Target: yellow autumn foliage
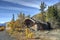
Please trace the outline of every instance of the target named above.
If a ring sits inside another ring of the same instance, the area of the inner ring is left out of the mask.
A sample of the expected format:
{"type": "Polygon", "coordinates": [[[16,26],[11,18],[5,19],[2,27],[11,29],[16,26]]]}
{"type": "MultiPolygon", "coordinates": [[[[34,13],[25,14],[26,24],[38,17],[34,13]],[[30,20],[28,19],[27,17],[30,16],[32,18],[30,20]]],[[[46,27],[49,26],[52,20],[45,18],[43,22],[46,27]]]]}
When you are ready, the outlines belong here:
{"type": "Polygon", "coordinates": [[[34,33],[29,30],[29,28],[26,28],[25,32],[26,34],[26,38],[33,38],[34,34],[34,33]]]}

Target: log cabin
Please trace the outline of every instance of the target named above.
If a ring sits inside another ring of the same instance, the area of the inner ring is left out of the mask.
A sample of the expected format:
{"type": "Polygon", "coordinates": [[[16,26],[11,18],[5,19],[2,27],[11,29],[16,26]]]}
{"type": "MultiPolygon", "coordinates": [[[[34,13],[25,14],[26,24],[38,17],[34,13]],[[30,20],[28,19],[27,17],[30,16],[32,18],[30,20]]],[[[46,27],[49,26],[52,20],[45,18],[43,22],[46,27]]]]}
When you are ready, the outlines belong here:
{"type": "Polygon", "coordinates": [[[24,21],[24,23],[27,28],[30,28],[36,31],[41,30],[48,30],[52,29],[50,23],[49,22],[45,22],[37,21],[34,19],[30,18],[26,18],[24,21]]]}

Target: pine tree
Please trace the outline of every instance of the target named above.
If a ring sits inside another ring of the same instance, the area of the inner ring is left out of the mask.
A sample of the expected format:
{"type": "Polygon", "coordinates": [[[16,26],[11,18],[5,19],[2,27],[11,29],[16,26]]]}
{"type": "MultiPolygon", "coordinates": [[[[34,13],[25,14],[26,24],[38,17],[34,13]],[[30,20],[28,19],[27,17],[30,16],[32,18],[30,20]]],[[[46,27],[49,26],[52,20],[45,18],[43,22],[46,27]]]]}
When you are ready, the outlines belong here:
{"type": "Polygon", "coordinates": [[[59,17],[58,14],[58,10],[56,6],[52,6],[48,7],[48,13],[47,14],[48,20],[51,24],[53,27],[54,29],[56,25],[59,24],[58,21],[59,17]]]}
{"type": "Polygon", "coordinates": [[[12,16],[12,20],[10,21],[14,22],[15,21],[14,17],[14,13],[12,16]]]}
{"type": "Polygon", "coordinates": [[[43,2],[41,2],[40,8],[42,15],[42,21],[45,21],[45,18],[44,11],[46,7],[45,3],[43,2]]]}
{"type": "Polygon", "coordinates": [[[58,11],[56,6],[50,6],[52,7],[48,7],[48,11],[47,16],[49,20],[54,20],[58,19],[58,11]]]}

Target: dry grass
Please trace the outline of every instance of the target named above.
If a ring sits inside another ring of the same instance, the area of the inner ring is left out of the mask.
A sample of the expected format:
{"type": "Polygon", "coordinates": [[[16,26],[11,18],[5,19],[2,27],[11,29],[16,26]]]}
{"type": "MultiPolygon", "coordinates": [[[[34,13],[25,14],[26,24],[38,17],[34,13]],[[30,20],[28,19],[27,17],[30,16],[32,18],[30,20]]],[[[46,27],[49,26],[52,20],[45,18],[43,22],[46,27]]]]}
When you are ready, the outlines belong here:
{"type": "Polygon", "coordinates": [[[60,29],[57,29],[49,31],[40,31],[32,32],[28,29],[26,27],[25,31],[21,32],[13,31],[15,32],[11,31],[9,32],[11,36],[11,37],[15,37],[16,39],[17,40],[60,40],[60,29]]]}

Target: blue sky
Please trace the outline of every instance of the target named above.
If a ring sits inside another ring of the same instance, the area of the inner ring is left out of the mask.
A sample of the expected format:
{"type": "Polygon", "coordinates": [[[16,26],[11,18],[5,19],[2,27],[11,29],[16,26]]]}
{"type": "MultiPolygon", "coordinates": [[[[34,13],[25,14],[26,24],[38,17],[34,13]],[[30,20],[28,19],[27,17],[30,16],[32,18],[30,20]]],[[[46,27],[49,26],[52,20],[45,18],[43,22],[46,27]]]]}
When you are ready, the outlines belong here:
{"type": "Polygon", "coordinates": [[[40,5],[41,1],[44,1],[47,6],[50,6],[60,1],[58,0],[0,0],[0,23],[2,23],[10,21],[12,17],[12,14],[16,15],[15,16],[15,18],[17,18],[17,14],[19,14],[21,12],[25,13],[25,15],[31,15],[32,16],[40,12],[39,8],[40,10],[40,5]]]}

